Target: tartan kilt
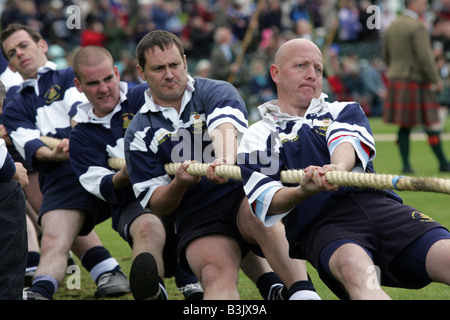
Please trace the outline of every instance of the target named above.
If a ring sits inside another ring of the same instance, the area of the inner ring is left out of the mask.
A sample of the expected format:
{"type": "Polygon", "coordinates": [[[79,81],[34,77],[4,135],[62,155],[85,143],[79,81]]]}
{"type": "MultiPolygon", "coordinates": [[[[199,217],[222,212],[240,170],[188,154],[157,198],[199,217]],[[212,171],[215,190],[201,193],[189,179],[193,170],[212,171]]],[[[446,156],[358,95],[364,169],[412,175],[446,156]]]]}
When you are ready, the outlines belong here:
{"type": "Polygon", "coordinates": [[[438,116],[439,105],[436,93],[431,90],[431,84],[423,84],[407,80],[389,80],[387,88],[387,97],[384,104],[383,111],[383,122],[396,124],[403,127],[412,127],[416,125],[423,125],[428,126],[439,122],[439,114],[438,116]]]}

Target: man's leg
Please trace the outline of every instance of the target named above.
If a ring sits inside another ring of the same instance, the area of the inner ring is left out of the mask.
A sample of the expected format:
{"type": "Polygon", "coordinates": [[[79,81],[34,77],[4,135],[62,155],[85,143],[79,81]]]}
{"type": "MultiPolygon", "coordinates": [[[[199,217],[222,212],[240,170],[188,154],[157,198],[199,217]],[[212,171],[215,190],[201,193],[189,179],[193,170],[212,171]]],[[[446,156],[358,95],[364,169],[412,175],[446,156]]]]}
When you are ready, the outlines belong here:
{"type": "Polygon", "coordinates": [[[133,259],[142,252],[150,252],[155,258],[159,272],[159,276],[164,277],[163,249],[166,241],[166,234],[164,226],[160,218],[153,214],[148,213],[141,215],[133,221],[130,227],[130,234],[133,240],[133,244],[132,249],[133,259]]]}
{"type": "Polygon", "coordinates": [[[25,272],[25,277],[24,286],[29,287],[34,276],[36,270],[39,263],[40,257],[40,249],[37,231],[30,217],[26,214],[27,231],[28,247],[27,266],[25,272]]]}
{"type": "Polygon", "coordinates": [[[40,189],[38,177],[39,175],[38,171],[33,171],[28,173],[29,181],[29,185],[26,187],[24,189],[27,201],[27,213],[34,224],[36,229],[38,233],[41,232],[40,227],[38,223],[38,214],[42,200],[42,194],[40,189]]]}
{"type": "Polygon", "coordinates": [[[332,274],[344,287],[352,300],[359,300],[357,299],[368,300],[370,299],[375,300],[391,299],[382,289],[377,277],[373,277],[373,273],[367,271],[369,270],[373,270],[373,261],[366,251],[359,245],[352,243],[346,243],[337,248],[335,252],[331,256],[329,263],[329,268],[332,274]]]}
{"type": "Polygon", "coordinates": [[[129,285],[126,275],[122,271],[118,262],[103,245],[94,228],[87,236],[76,236],[71,248],[75,254],[80,259],[83,266],[90,274],[91,277],[97,285],[97,289],[95,293],[95,298],[119,296],[130,292],[129,285]]]}
{"type": "Polygon", "coordinates": [[[255,283],[263,299],[268,300],[284,300],[283,292],[286,290],[281,280],[278,276],[272,269],[266,259],[258,256],[251,251],[241,260],[241,268],[246,275],[255,283]]]}
{"type": "Polygon", "coordinates": [[[40,206],[42,202],[42,194],[39,185],[38,177],[39,175],[38,171],[28,171],[29,185],[24,188],[26,199],[27,224],[28,242],[28,251],[27,266],[25,274],[25,281],[24,286],[29,287],[33,278],[40,259],[40,249],[39,238],[42,232],[41,227],[38,222],[39,216],[38,214],[40,206]]]}
{"type": "Polygon", "coordinates": [[[405,173],[412,173],[414,169],[412,169],[409,161],[410,147],[410,128],[406,127],[400,127],[398,131],[398,139],[397,141],[399,149],[402,162],[402,172],[405,173]]]}
{"type": "Polygon", "coordinates": [[[286,238],[284,227],[280,222],[271,227],[265,227],[261,221],[252,214],[246,197],[242,203],[238,213],[237,222],[239,230],[244,239],[251,243],[259,245],[263,252],[265,257],[274,271],[280,278],[289,291],[289,298],[302,299],[320,299],[308,278],[305,262],[302,260],[289,258],[289,245],[286,238]],[[300,292],[302,292],[303,297],[299,297],[300,292]],[[296,293],[296,297],[292,296],[296,293]]]}
{"type": "Polygon", "coordinates": [[[83,212],[74,210],[53,210],[45,213],[41,219],[41,223],[43,232],[41,242],[41,258],[33,280],[32,287],[28,290],[34,293],[38,293],[37,297],[29,293],[27,295],[27,299],[35,298],[39,299],[43,297],[47,299],[51,299],[66,275],[67,259],[69,251],[76,236],[79,232],[86,216],[83,212]]]}
{"type": "Polygon", "coordinates": [[[450,286],[450,239],[444,239],[436,242],[432,245],[426,257],[426,266],[427,272],[429,276],[433,281],[438,282],[444,283],[450,286]]]}
{"type": "Polygon", "coordinates": [[[241,258],[241,252],[238,243],[233,239],[227,236],[218,234],[212,234],[193,239],[186,248],[186,258],[190,267],[202,284],[204,289],[204,300],[238,300],[240,297],[237,287],[239,275],[239,269],[241,258]]]}
{"type": "Polygon", "coordinates": [[[436,128],[426,128],[426,133],[428,136],[428,143],[430,146],[439,163],[439,168],[440,172],[450,172],[450,164],[447,159],[444,151],[443,148],[441,137],[441,133],[440,131],[435,129],[436,128]]]}
{"type": "Polygon", "coordinates": [[[145,213],[136,218],[132,223],[129,230],[133,242],[132,247],[133,262],[130,271],[130,285],[133,296],[136,300],[147,299],[167,299],[163,278],[164,274],[163,250],[166,240],[166,234],[164,226],[159,217],[149,213],[145,213]]]}

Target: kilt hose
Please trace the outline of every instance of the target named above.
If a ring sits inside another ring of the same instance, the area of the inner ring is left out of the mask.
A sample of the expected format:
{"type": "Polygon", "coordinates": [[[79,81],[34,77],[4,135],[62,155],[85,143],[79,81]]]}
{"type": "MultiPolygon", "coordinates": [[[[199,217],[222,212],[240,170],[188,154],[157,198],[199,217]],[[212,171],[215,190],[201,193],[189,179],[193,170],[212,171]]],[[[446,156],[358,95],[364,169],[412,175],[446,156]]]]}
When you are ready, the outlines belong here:
{"type": "Polygon", "coordinates": [[[412,127],[416,125],[423,125],[428,126],[439,122],[439,105],[435,91],[431,90],[431,84],[423,84],[407,80],[399,79],[388,79],[388,92],[383,109],[383,122],[396,124],[402,127],[412,127]]]}

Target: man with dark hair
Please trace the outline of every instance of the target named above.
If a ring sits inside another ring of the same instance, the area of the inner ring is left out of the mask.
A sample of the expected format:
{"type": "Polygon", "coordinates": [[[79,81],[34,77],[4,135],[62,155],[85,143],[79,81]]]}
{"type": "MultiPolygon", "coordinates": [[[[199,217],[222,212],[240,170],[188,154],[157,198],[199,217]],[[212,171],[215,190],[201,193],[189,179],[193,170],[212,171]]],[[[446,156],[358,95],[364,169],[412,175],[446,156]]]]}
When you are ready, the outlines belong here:
{"type": "Polygon", "coordinates": [[[137,199],[143,207],[148,207],[159,216],[173,214],[179,238],[178,253],[182,267],[196,275],[203,285],[205,299],[239,299],[237,287],[239,266],[242,258],[251,250],[262,251],[270,265],[288,289],[290,299],[320,299],[307,277],[305,261],[290,259],[282,223],[266,229],[251,213],[243,191],[241,183],[222,178],[214,173],[215,167],[222,164],[234,164],[236,160],[236,149],[243,132],[247,129],[247,114],[244,102],[232,85],[224,81],[201,78],[194,79],[188,75],[186,58],[180,39],[170,32],[156,30],[143,37],[136,48],[136,55],[139,61],[138,70],[142,79],[147,81],[149,88],[145,96],[145,103],[129,125],[125,137],[125,155],[131,183],[137,199]],[[187,168],[195,161],[210,164],[206,179],[188,173],[187,168]],[[173,162],[181,162],[174,176],[170,176],[165,172],[164,165],[173,162]]]}
{"type": "Polygon", "coordinates": [[[12,23],[1,34],[2,49],[11,69],[20,73],[24,80],[19,89],[11,88],[16,91],[14,96],[7,101],[3,110],[3,122],[15,147],[25,161],[39,172],[39,182],[43,197],[39,215],[39,221],[42,228],[41,257],[31,288],[24,292],[26,299],[51,299],[66,275],[68,251],[72,248],[97,284],[96,297],[115,295],[129,292],[129,284],[118,263],[103,245],[93,229],[96,224],[109,217],[105,216],[97,216],[103,204],[81,186],[71,166],[68,153],[69,147],[69,134],[71,130],[71,117],[74,113],[75,106],[86,100],[85,96],[77,91],[73,83],[74,75],[72,68],[56,70],[56,65],[47,60],[48,45],[32,27],[12,23]],[[40,140],[40,136],[50,136],[62,140],[54,150],[48,147],[40,140]]]}

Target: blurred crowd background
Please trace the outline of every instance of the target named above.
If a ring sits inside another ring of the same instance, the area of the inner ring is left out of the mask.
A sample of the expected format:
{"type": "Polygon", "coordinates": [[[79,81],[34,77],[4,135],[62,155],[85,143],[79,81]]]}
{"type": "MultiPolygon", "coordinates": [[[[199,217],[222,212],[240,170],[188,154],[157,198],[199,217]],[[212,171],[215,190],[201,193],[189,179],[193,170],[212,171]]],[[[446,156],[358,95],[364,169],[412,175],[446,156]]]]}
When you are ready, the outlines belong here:
{"type": "MultiPolygon", "coordinates": [[[[193,76],[204,76],[229,81],[237,87],[247,104],[250,114],[250,120],[256,120],[255,107],[261,103],[276,97],[275,88],[268,71],[278,46],[290,38],[301,37],[313,40],[324,51],[325,73],[324,90],[329,96],[329,100],[353,100],[359,102],[368,116],[380,116],[385,90],[384,66],[381,54],[383,31],[404,8],[401,0],[370,1],[366,0],[213,0],[88,0],[84,1],[70,0],[0,0],[1,24],[2,28],[13,22],[27,24],[37,28],[50,45],[48,55],[61,69],[70,65],[73,54],[79,46],[94,45],[106,47],[112,54],[121,74],[121,79],[133,85],[141,82],[136,72],[135,48],[140,39],[151,30],[158,29],[168,30],[178,35],[184,43],[188,62],[189,73],[193,76]],[[70,19],[80,18],[81,28],[69,29],[66,22],[70,19]],[[75,17],[67,8],[73,4],[79,7],[80,17],[75,17]],[[374,4],[376,11],[366,9],[374,4]]],[[[450,0],[430,0],[427,14],[424,20],[430,32],[430,37],[436,56],[436,62],[443,78],[448,78],[450,57],[450,0]]]]}

